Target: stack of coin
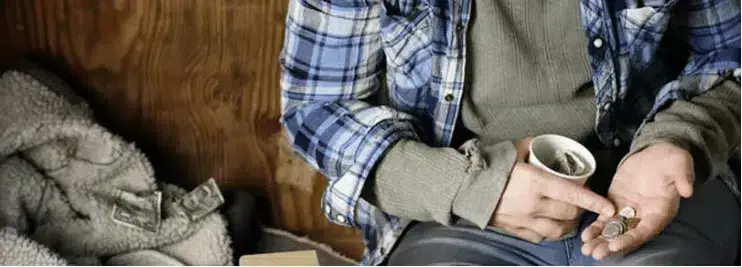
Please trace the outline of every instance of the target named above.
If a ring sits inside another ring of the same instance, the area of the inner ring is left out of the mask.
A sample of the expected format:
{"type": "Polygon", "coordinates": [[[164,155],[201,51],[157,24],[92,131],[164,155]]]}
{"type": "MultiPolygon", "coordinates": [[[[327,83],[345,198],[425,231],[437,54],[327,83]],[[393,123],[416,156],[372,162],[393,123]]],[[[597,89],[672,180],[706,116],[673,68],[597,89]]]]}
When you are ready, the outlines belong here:
{"type": "Polygon", "coordinates": [[[624,207],[619,213],[619,214],[607,222],[602,232],[602,236],[606,239],[611,239],[616,237],[625,233],[628,229],[627,219],[635,216],[636,212],[633,208],[629,207],[624,207]]]}
{"type": "Polygon", "coordinates": [[[619,217],[615,219],[613,219],[606,224],[602,232],[602,236],[606,239],[611,239],[616,237],[626,232],[628,228],[627,224],[625,222],[625,218],[621,216],[617,216],[619,217]]]}

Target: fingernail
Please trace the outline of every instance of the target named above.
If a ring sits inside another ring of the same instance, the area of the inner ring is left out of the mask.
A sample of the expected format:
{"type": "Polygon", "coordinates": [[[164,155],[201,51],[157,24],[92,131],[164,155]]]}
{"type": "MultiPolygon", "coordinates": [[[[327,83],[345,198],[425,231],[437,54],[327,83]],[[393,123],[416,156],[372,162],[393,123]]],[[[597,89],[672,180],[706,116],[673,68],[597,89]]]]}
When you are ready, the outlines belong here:
{"type": "Polygon", "coordinates": [[[587,234],[582,234],[580,237],[583,242],[584,243],[585,243],[592,239],[592,237],[590,236],[585,235],[587,234]]]}

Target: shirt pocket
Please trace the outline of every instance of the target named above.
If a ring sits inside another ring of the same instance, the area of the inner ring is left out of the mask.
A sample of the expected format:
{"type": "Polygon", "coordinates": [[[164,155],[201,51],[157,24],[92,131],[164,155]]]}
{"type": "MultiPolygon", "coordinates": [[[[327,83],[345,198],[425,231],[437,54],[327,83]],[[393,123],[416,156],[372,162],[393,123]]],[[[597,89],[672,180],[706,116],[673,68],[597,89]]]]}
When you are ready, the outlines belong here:
{"type": "Polygon", "coordinates": [[[421,64],[429,63],[432,58],[432,42],[431,15],[425,5],[421,5],[406,12],[406,14],[400,14],[387,7],[386,5],[382,5],[382,14],[380,20],[382,45],[386,60],[387,67],[405,73],[409,73],[419,68],[421,64]]]}
{"type": "Polygon", "coordinates": [[[386,60],[388,87],[390,96],[397,108],[406,109],[419,108],[424,101],[424,97],[429,89],[433,74],[432,68],[434,59],[433,48],[433,27],[431,27],[431,16],[424,4],[403,13],[391,7],[382,9],[383,13],[380,20],[382,45],[386,60]]]}
{"type": "Polygon", "coordinates": [[[634,67],[644,68],[654,59],[670,20],[670,14],[667,7],[653,7],[648,6],[639,8],[629,8],[622,10],[618,13],[619,20],[621,27],[621,35],[622,53],[628,54],[634,67]]]}

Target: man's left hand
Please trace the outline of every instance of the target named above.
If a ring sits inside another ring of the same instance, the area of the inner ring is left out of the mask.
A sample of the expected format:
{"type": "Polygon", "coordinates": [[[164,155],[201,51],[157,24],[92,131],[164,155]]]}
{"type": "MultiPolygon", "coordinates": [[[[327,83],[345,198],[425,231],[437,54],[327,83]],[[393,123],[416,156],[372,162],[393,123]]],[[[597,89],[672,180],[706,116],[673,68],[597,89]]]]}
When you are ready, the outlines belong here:
{"type": "Polygon", "coordinates": [[[635,218],[640,221],[625,233],[609,240],[604,239],[601,235],[602,230],[609,218],[602,216],[582,232],[582,237],[583,242],[582,253],[593,257],[599,260],[609,256],[621,255],[633,251],[656,236],[667,226],[677,213],[681,196],[687,198],[693,194],[694,172],[693,159],[689,152],[684,149],[672,144],[663,142],[652,145],[630,156],[624,162],[617,170],[608,192],[608,199],[614,202],[618,211],[627,206],[636,210],[635,218]]]}

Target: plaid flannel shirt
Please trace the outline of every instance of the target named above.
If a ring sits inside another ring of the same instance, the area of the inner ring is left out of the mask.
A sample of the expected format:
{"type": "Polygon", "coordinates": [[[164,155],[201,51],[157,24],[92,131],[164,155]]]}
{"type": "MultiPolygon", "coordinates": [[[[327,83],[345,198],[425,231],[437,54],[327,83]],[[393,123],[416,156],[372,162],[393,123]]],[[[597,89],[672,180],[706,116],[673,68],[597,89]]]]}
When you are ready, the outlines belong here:
{"type": "MultiPolygon", "coordinates": [[[[402,138],[419,140],[433,146],[447,146],[451,140],[459,111],[466,58],[466,34],[472,0],[291,0],[287,16],[285,41],[280,60],[282,71],[282,120],[295,151],[330,180],[322,201],[323,212],[336,224],[361,228],[367,248],[363,264],[380,264],[410,220],[386,214],[359,197],[363,186],[379,159],[392,144],[402,138]]],[[[740,5],[738,0],[582,0],[580,6],[582,24],[590,42],[586,44],[591,63],[597,107],[595,130],[603,144],[619,146],[630,143],[638,129],[671,100],[689,98],[711,89],[727,78],[739,83],[740,53],[740,5]]]]}

